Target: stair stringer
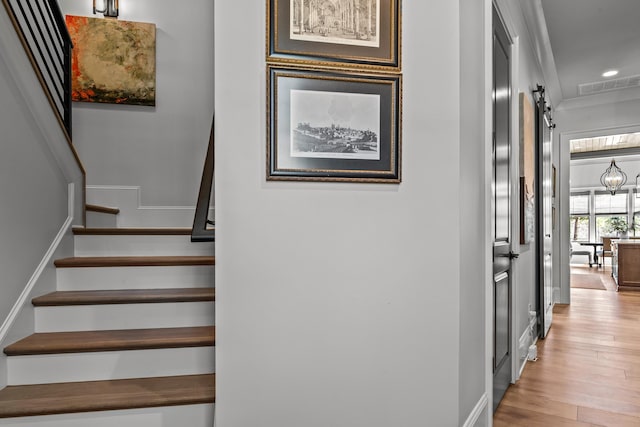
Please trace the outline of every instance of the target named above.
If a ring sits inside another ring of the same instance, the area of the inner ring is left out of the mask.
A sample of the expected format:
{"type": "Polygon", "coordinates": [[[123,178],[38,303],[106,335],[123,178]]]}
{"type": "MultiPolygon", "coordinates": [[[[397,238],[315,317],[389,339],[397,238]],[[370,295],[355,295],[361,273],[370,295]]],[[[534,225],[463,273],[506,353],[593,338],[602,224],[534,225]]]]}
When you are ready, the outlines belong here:
{"type": "Polygon", "coordinates": [[[86,413],[78,413],[6,419],[1,422],[2,427],[128,427],[157,427],[180,426],[211,426],[214,418],[214,404],[198,404],[166,407],[146,408],[131,410],[122,410],[86,413]]]}

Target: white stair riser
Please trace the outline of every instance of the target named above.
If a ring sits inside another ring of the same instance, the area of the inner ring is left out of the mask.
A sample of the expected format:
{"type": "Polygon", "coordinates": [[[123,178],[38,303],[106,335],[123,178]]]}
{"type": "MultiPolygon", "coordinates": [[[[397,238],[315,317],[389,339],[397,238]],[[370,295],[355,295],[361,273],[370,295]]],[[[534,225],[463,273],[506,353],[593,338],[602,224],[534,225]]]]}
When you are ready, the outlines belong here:
{"type": "Polygon", "coordinates": [[[71,290],[102,290],[135,289],[173,288],[196,287],[214,287],[214,266],[152,266],[150,267],[94,267],[58,268],[56,272],[57,276],[57,289],[62,291],[71,290]]]}
{"type": "Polygon", "coordinates": [[[99,212],[87,211],[86,214],[86,227],[109,228],[113,228],[117,227],[117,215],[99,212]]]}
{"type": "Polygon", "coordinates": [[[210,256],[214,254],[214,242],[194,243],[190,241],[190,236],[186,235],[167,236],[163,235],[158,236],[122,235],[76,235],[75,240],[75,256],[136,256],[153,255],[157,256],[168,255],[199,255],[210,256]]]}
{"type": "Polygon", "coordinates": [[[214,302],[203,302],[164,303],[144,304],[121,304],[39,307],[35,307],[35,332],[58,332],[100,330],[135,329],[182,327],[204,326],[213,325],[215,320],[214,302]]]}
{"type": "Polygon", "coordinates": [[[162,376],[206,374],[215,373],[215,351],[213,346],[202,347],[115,351],[43,355],[11,356],[7,358],[9,376],[8,381],[9,385],[20,385],[65,382],[91,381],[162,376]]]}
{"type": "Polygon", "coordinates": [[[6,419],[0,421],[0,425],[4,427],[128,427],[166,427],[170,426],[209,427],[214,426],[214,404],[203,404],[201,405],[188,405],[130,410],[108,411],[44,416],[6,419]]]}

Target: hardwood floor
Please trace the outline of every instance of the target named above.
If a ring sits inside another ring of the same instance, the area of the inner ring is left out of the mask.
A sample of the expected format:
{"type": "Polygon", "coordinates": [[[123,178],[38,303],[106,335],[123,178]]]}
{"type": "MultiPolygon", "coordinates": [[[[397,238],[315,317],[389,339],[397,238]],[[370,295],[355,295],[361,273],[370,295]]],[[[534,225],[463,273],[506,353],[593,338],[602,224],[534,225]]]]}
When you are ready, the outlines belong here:
{"type": "Polygon", "coordinates": [[[568,426],[608,426],[615,427],[640,426],[640,290],[624,290],[616,292],[609,265],[604,268],[572,268],[573,273],[598,274],[607,290],[571,288],[571,305],[555,305],[553,323],[547,339],[538,341],[538,362],[528,362],[519,381],[510,387],[494,416],[494,426],[538,426],[545,427],[568,426]]]}

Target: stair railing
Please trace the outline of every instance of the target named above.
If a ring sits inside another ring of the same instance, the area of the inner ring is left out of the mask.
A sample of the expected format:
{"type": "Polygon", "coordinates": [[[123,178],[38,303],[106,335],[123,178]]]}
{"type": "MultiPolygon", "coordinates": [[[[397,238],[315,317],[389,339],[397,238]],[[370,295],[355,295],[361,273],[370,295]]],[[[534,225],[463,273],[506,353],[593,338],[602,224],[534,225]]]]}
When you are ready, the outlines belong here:
{"type": "Polygon", "coordinates": [[[210,138],[206,155],[200,187],[196,207],[191,237],[191,242],[198,242],[215,241],[215,236],[214,221],[208,219],[208,216],[214,179],[214,123],[212,122],[210,138]]]}
{"type": "Polygon", "coordinates": [[[72,132],[71,95],[71,54],[73,47],[72,42],[65,23],[64,17],[56,0],[2,0],[30,61],[56,115],[70,140],[72,132]]]}

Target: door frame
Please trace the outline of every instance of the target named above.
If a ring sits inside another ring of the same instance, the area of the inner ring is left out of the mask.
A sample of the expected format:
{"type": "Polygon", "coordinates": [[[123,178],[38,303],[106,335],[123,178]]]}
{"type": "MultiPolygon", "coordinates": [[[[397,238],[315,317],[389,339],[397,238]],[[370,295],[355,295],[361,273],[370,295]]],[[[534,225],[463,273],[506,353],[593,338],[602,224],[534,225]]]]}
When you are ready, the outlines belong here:
{"type": "MultiPolygon", "coordinates": [[[[569,255],[570,241],[569,225],[570,207],[570,169],[571,165],[570,146],[570,140],[608,135],[640,132],[640,123],[628,125],[605,127],[599,127],[582,131],[561,131],[554,134],[554,142],[559,144],[559,160],[557,189],[558,193],[556,205],[557,205],[558,225],[556,232],[559,237],[559,254],[554,255],[554,265],[558,265],[559,273],[559,289],[554,289],[555,302],[561,304],[570,304],[570,259],[569,255]]],[[[561,122],[558,127],[562,126],[561,122]]]]}
{"type": "Polygon", "coordinates": [[[553,130],[555,126],[553,119],[549,100],[545,95],[546,90],[544,86],[538,85],[534,98],[535,104],[535,168],[536,174],[535,181],[536,193],[535,208],[536,212],[535,261],[534,267],[535,273],[536,306],[537,318],[538,338],[544,339],[548,332],[547,322],[551,325],[547,318],[547,308],[545,298],[545,289],[547,285],[551,285],[551,312],[555,301],[553,279],[554,256],[553,249],[553,242],[556,233],[553,226],[553,210],[555,205],[550,184],[545,188],[544,182],[551,179],[551,169],[554,164],[553,160],[554,134],[553,130]],[[546,231],[550,232],[548,236],[551,241],[551,272],[550,283],[546,283],[545,258],[546,231]],[[548,142],[549,146],[549,159],[545,159],[545,146],[548,142]],[[546,202],[551,212],[545,212],[546,202]],[[546,132],[549,132],[549,140],[547,141],[546,132]],[[552,229],[545,229],[546,225],[552,229]],[[551,223],[546,223],[547,219],[551,223]]]}
{"type": "MultiPolygon", "coordinates": [[[[488,94],[485,109],[485,186],[488,190],[485,199],[485,210],[487,221],[485,236],[485,263],[486,267],[485,284],[485,324],[486,386],[485,393],[488,399],[486,425],[492,425],[493,413],[493,368],[492,364],[493,352],[493,288],[491,213],[492,147],[492,123],[493,119],[491,94],[492,90],[493,36],[492,15],[494,6],[503,25],[510,43],[510,50],[511,114],[511,154],[510,163],[511,177],[511,236],[512,252],[520,254],[519,234],[519,221],[520,211],[518,195],[519,181],[519,107],[518,103],[519,73],[519,39],[512,25],[513,20],[509,13],[508,5],[502,6],[503,0],[485,0],[485,23],[487,30],[485,34],[485,93],[488,94]]],[[[518,289],[516,280],[518,273],[518,263],[515,259],[511,267],[512,280],[510,301],[512,310],[510,322],[511,337],[511,383],[515,382],[520,376],[518,349],[519,338],[516,327],[518,315],[517,307],[518,289]]]]}

